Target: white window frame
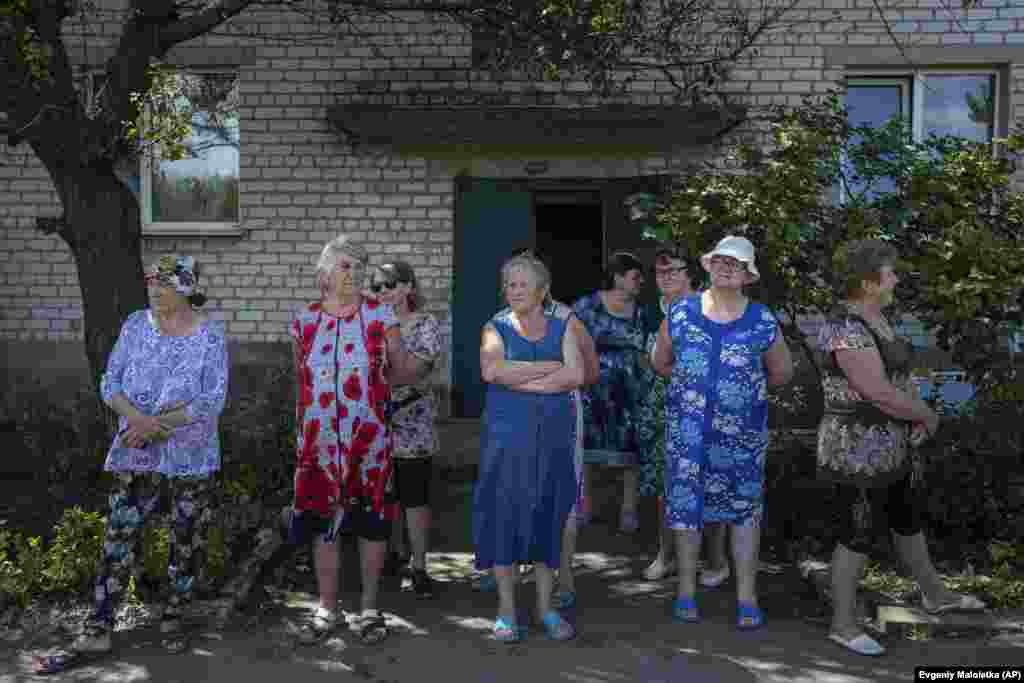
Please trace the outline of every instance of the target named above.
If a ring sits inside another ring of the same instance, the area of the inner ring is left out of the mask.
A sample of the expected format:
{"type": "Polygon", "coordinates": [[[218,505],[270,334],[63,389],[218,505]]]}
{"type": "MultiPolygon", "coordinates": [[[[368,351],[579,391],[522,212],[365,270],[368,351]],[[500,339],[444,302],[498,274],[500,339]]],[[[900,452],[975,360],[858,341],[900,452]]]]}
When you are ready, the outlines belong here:
{"type": "MultiPolygon", "coordinates": [[[[859,69],[846,74],[846,88],[861,86],[906,86],[902,98],[902,110],[909,113],[913,141],[918,144],[924,140],[924,107],[925,81],[927,76],[959,76],[982,75],[993,77],[992,97],[993,101],[993,120],[992,137],[993,141],[1001,137],[1004,131],[999,130],[1001,111],[1001,75],[998,68],[990,67],[942,67],[938,66],[896,71],[889,69],[876,71],[859,69]]],[[[842,204],[846,202],[845,189],[841,183],[838,192],[838,201],[842,204]]],[[[994,142],[990,141],[994,154],[996,146],[994,142]]]]}
{"type": "MultiPolygon", "coordinates": [[[[161,160],[158,148],[146,149],[140,156],[139,165],[140,180],[139,185],[139,198],[142,235],[147,237],[160,236],[241,236],[245,231],[243,226],[241,200],[241,153],[239,157],[239,221],[165,221],[153,222],[152,217],[152,202],[151,183],[154,164],[158,166],[161,160]]],[[[233,73],[238,78],[241,70],[237,67],[203,68],[180,67],[179,71],[191,73],[233,73]]],[[[239,135],[239,145],[241,148],[241,135],[239,135]]]]}

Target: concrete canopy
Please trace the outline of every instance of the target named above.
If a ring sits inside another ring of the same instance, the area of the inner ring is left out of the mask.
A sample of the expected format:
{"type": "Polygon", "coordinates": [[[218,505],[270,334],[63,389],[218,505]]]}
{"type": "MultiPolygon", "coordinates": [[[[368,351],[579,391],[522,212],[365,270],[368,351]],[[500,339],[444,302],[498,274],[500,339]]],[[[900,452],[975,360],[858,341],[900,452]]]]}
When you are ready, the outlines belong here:
{"type": "Polygon", "coordinates": [[[607,156],[643,154],[663,154],[679,148],[691,148],[712,142],[745,120],[745,108],[708,105],[687,106],[611,105],[596,107],[487,106],[483,107],[423,107],[370,104],[342,104],[329,109],[330,122],[351,143],[389,146],[403,153],[432,158],[485,154],[493,156],[519,156],[564,154],[568,156],[607,156]]]}

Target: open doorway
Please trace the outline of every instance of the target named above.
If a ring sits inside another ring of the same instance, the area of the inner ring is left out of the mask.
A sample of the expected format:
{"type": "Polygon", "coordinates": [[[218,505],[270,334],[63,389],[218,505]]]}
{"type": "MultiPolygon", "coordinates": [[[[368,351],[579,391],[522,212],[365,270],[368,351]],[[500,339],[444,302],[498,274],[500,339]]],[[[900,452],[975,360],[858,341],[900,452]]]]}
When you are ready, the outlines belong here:
{"type": "Polygon", "coordinates": [[[555,300],[571,305],[581,296],[600,288],[604,262],[603,216],[599,193],[580,193],[571,194],[537,192],[535,196],[535,242],[537,252],[553,272],[551,295],[555,300]]]}

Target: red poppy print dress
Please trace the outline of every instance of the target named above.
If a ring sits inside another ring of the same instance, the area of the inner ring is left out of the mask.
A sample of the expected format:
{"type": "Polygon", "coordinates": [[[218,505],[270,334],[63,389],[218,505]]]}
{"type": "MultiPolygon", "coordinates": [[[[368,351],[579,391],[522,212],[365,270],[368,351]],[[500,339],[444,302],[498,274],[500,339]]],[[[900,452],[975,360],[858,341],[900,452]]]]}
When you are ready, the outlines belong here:
{"type": "Polygon", "coordinates": [[[297,460],[291,536],[298,543],[313,533],[326,533],[330,541],[345,525],[350,511],[358,504],[385,520],[393,520],[396,509],[389,491],[392,468],[391,438],[386,427],[385,406],[390,397],[390,388],[385,375],[386,353],[385,332],[398,324],[391,307],[372,299],[364,299],[359,311],[347,318],[336,317],[323,310],[318,302],[298,310],[290,329],[295,344],[298,391],[296,421],[297,429],[297,460]]]}

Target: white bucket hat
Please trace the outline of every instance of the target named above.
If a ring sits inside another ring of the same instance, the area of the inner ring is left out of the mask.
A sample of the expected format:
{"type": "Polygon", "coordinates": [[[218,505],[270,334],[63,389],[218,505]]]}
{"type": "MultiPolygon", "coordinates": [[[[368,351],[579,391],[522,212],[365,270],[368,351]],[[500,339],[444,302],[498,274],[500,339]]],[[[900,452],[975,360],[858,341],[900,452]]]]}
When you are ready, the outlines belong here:
{"type": "Polygon", "coordinates": [[[758,281],[760,275],[755,263],[754,245],[744,237],[729,235],[720,240],[712,251],[705,254],[700,259],[705,269],[710,269],[710,259],[714,256],[718,255],[732,257],[746,264],[747,271],[758,281]]]}

